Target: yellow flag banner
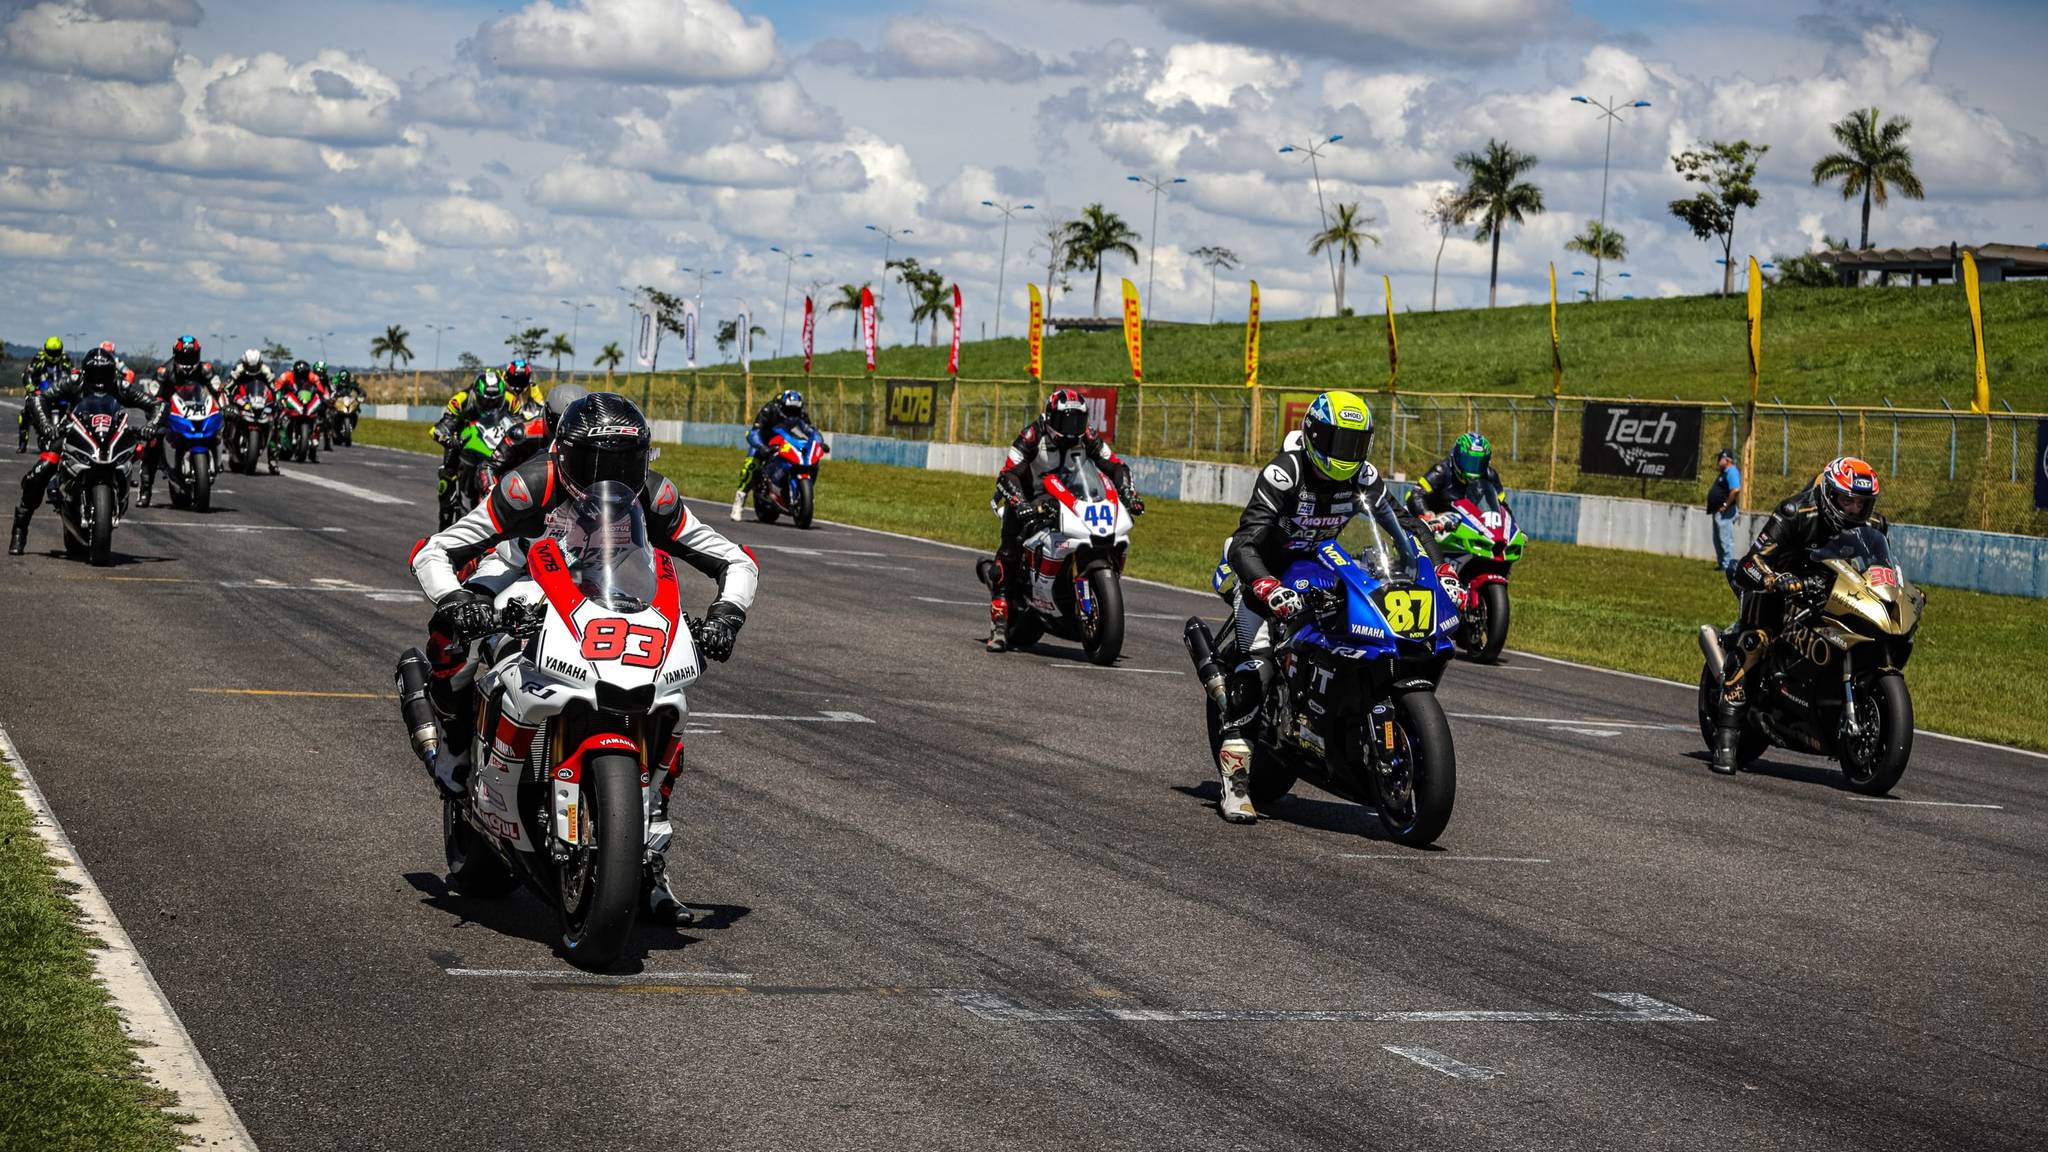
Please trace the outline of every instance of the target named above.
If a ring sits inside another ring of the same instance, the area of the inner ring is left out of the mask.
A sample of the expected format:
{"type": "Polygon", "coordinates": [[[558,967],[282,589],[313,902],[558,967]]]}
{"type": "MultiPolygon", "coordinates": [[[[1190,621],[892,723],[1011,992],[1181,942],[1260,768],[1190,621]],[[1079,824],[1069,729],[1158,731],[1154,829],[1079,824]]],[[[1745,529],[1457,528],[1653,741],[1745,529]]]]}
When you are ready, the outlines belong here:
{"type": "Polygon", "coordinates": [[[1756,399],[1760,385],[1762,320],[1763,310],[1763,279],[1755,256],[1748,258],[1747,279],[1747,316],[1750,371],[1750,396],[1753,403],[1756,399]]]}
{"type": "Polygon", "coordinates": [[[1042,378],[1043,360],[1043,338],[1044,306],[1041,291],[1035,283],[1029,283],[1029,310],[1027,334],[1028,360],[1028,372],[1031,379],[1036,381],[1042,378]]]}
{"type": "Polygon", "coordinates": [[[1970,411],[1981,414],[1989,414],[1991,401],[1988,380],[1980,291],[1979,271],[1973,254],[1966,249],[1962,252],[1963,280],[1969,310],[1974,351],[1974,391],[1970,411]]]}
{"type": "Polygon", "coordinates": [[[1245,383],[1247,387],[1257,387],[1258,381],[1260,342],[1260,297],[1258,284],[1254,279],[1250,284],[1250,299],[1245,344],[1245,383]]]}
{"type": "Polygon", "coordinates": [[[1385,293],[1388,348],[1390,371],[1390,389],[1394,388],[1398,381],[1398,340],[1390,280],[1387,276],[1383,274],[1383,286],[1385,293]]]}
{"type": "Polygon", "coordinates": [[[1557,398],[1561,393],[1562,373],[1561,346],[1557,315],[1557,298],[1555,269],[1554,262],[1549,265],[1549,318],[1553,355],[1553,399],[1557,398]]]}
{"type": "Polygon", "coordinates": [[[1123,316],[1123,329],[1129,357],[1133,382],[1143,382],[1143,350],[1142,317],[1138,291],[1127,277],[1122,282],[1123,316]]]}

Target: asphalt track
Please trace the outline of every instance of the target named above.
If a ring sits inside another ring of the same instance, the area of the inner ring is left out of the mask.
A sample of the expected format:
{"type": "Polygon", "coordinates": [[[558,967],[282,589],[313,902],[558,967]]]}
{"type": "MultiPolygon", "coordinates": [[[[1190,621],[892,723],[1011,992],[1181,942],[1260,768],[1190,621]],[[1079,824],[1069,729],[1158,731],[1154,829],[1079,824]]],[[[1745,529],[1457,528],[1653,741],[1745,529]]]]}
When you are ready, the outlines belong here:
{"type": "MultiPolygon", "coordinates": [[[[1592,1148],[2039,1148],[2048,1142],[2047,761],[1924,738],[1892,803],[1846,793],[1823,761],[1777,753],[1735,780],[1707,773],[1686,689],[1512,656],[1501,668],[1454,667],[1442,692],[1460,753],[1458,810],[1438,852],[1387,844],[1367,810],[1304,786],[1255,829],[1222,824],[1178,623],[1203,597],[1132,585],[1130,644],[1118,670],[1096,670],[1065,645],[991,658],[966,552],[839,527],[738,526],[763,563],[763,594],[734,659],[702,680],[671,876],[709,921],[680,933],[642,929],[644,964],[604,980],[582,977],[551,952],[552,916],[529,896],[477,902],[444,891],[435,800],[386,699],[393,654],[419,637],[426,616],[402,560],[432,515],[429,460],[362,448],[279,478],[224,477],[213,515],[138,509],[116,535],[117,565],[98,571],[61,557],[54,515],[39,516],[28,556],[0,562],[0,717],[244,1121],[265,1149],[1592,1148]]],[[[24,460],[3,453],[0,486],[11,499],[24,460]]]]}

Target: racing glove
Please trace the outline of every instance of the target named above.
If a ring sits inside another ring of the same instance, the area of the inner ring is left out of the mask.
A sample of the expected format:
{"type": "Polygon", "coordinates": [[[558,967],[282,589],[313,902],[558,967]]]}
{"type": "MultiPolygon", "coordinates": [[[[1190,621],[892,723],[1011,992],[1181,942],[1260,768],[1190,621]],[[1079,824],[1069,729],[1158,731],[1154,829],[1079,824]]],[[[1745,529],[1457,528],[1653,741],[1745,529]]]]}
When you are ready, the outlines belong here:
{"type": "Polygon", "coordinates": [[[498,614],[489,600],[465,588],[447,595],[438,605],[429,626],[432,630],[465,641],[491,634],[498,629],[498,614]]]}
{"type": "Polygon", "coordinates": [[[1019,507],[1026,501],[1022,484],[1013,473],[1006,472],[998,476],[997,485],[997,496],[1011,508],[1019,507]]]}
{"type": "Polygon", "coordinates": [[[1281,583],[1278,579],[1268,576],[1255,581],[1251,589],[1253,595],[1266,606],[1268,612],[1275,620],[1288,621],[1304,609],[1305,603],[1299,593],[1281,583]]]}
{"type": "Polygon", "coordinates": [[[729,659],[735,647],[737,636],[745,619],[744,610],[724,601],[713,603],[702,621],[693,630],[699,651],[707,658],[723,663],[729,659]]]}

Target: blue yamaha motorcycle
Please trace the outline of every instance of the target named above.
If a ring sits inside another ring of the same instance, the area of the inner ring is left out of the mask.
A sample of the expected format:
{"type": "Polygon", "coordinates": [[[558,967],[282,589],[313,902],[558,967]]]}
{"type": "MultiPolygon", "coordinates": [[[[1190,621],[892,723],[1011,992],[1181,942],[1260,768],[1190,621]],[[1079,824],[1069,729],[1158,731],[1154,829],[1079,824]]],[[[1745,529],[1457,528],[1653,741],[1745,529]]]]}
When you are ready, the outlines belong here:
{"type": "MultiPolygon", "coordinates": [[[[1427,559],[1390,548],[1370,517],[1362,517],[1372,539],[1357,559],[1333,540],[1288,565],[1281,579],[1300,593],[1309,609],[1290,624],[1272,623],[1275,644],[1265,672],[1258,716],[1247,736],[1252,746],[1250,796],[1261,809],[1283,797],[1299,777],[1372,806],[1389,838],[1410,847],[1426,846],[1439,838],[1450,818],[1455,796],[1455,756],[1451,733],[1434,691],[1453,650],[1460,617],[1427,559]]],[[[1212,755],[1220,744],[1227,669],[1241,662],[1235,630],[1226,623],[1221,644],[1198,616],[1185,624],[1184,641],[1207,694],[1207,716],[1212,755]]],[[[1218,567],[1214,587],[1229,600],[1234,578],[1226,562],[1218,567]]]]}
{"type": "Polygon", "coordinates": [[[806,423],[780,426],[766,441],[767,455],[757,472],[753,497],[756,516],[761,523],[772,523],[786,513],[797,528],[810,528],[814,515],[813,490],[818,468],[829,449],[816,429],[806,423]]]}

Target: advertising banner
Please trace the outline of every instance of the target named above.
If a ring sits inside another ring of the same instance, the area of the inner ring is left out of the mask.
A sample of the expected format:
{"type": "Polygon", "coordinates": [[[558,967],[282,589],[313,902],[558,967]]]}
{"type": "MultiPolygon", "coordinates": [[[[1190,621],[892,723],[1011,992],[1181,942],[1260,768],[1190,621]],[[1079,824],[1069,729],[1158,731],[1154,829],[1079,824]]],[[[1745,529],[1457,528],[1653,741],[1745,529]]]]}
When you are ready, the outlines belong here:
{"type": "Polygon", "coordinates": [[[936,401],[936,386],[930,382],[892,381],[887,382],[886,401],[886,419],[891,426],[931,428],[934,424],[936,401]]]}
{"type": "Polygon", "coordinates": [[[1247,387],[1256,387],[1258,382],[1260,347],[1260,296],[1258,284],[1254,279],[1250,284],[1250,299],[1245,342],[1245,382],[1247,387]]]}
{"type": "Polygon", "coordinates": [[[750,311],[743,301],[735,323],[735,335],[739,348],[739,361],[743,372],[751,372],[751,338],[752,320],[750,311]]]}
{"type": "Polygon", "coordinates": [[[1029,313],[1027,335],[1028,357],[1028,376],[1035,381],[1042,379],[1044,307],[1041,291],[1035,283],[1029,283],[1029,313]]]}
{"type": "Polygon", "coordinates": [[[1123,329],[1133,381],[1142,383],[1144,378],[1142,317],[1138,293],[1133,283],[1126,277],[1122,282],[1123,320],[1123,329]]]}
{"type": "Polygon", "coordinates": [[[948,373],[957,377],[960,369],[960,353],[963,321],[962,298],[959,287],[956,283],[952,288],[953,306],[952,339],[948,373]]]}
{"type": "Polygon", "coordinates": [[[815,328],[815,308],[813,299],[808,293],[804,299],[804,307],[801,337],[805,375],[811,374],[813,367],[815,328]]]}
{"type": "Polygon", "coordinates": [[[2034,505],[2036,509],[2048,510],[2048,419],[2042,419],[2037,426],[2037,440],[2035,456],[2036,465],[2034,495],[2034,505]]]}
{"type": "Polygon", "coordinates": [[[635,361],[641,369],[650,369],[654,366],[658,340],[658,325],[656,315],[650,311],[640,311],[636,310],[635,361]]]}
{"type": "Polygon", "coordinates": [[[1383,274],[1383,285],[1385,293],[1388,349],[1390,372],[1390,389],[1398,384],[1398,361],[1399,353],[1397,329],[1391,290],[1390,278],[1383,274]]]}
{"type": "Polygon", "coordinates": [[[697,365],[697,355],[699,320],[699,303],[694,299],[684,299],[682,303],[682,321],[684,352],[686,359],[686,367],[694,369],[697,365]]]}
{"type": "Polygon", "coordinates": [[[1981,304],[1979,271],[1973,254],[1967,248],[1962,252],[1963,278],[1970,317],[1974,356],[1974,386],[1971,411],[1980,414],[1989,413],[1991,405],[1986,361],[1983,320],[1981,304]]]}
{"type": "Polygon", "coordinates": [[[1118,397],[1118,390],[1111,388],[1096,388],[1065,385],[1074,390],[1080,392],[1088,407],[1089,427],[1097,432],[1102,439],[1114,442],[1116,433],[1118,397]]]}
{"type": "Polygon", "coordinates": [[[870,374],[876,370],[877,326],[877,318],[875,300],[871,287],[864,285],[861,291],[860,319],[865,356],[865,367],[870,374]]]}
{"type": "Polygon", "coordinates": [[[1699,407],[1643,404],[1586,403],[1582,416],[1580,470],[1585,473],[1668,480],[1692,480],[1697,476],[1702,428],[1702,411],[1699,407]]]}

